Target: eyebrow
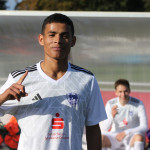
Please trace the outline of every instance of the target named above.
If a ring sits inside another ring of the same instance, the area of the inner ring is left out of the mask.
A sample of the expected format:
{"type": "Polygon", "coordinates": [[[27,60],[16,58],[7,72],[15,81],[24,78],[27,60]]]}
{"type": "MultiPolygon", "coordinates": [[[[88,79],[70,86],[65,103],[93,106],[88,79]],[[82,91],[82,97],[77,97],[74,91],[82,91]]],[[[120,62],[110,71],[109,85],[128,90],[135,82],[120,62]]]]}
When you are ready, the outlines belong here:
{"type": "MultiPolygon", "coordinates": [[[[54,34],[58,32],[53,31],[49,31],[48,34],[50,33],[54,33],[54,34]]],[[[62,34],[69,34],[69,32],[61,32],[63,33],[59,33],[62,34]]]]}

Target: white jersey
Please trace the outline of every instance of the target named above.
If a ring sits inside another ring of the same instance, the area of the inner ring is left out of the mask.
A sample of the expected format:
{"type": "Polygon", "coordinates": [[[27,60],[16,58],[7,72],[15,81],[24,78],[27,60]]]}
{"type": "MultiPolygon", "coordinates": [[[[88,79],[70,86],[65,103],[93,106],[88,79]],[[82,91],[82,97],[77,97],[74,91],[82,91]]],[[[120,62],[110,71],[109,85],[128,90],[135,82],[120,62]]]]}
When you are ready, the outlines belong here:
{"type": "Polygon", "coordinates": [[[130,98],[128,104],[122,106],[119,101],[119,97],[112,99],[108,101],[105,108],[106,108],[106,112],[108,117],[108,119],[104,121],[102,121],[100,125],[101,125],[102,130],[107,131],[111,130],[110,131],[110,133],[116,133],[124,131],[127,135],[138,133],[144,133],[146,132],[148,127],[147,118],[144,105],[143,102],[135,98],[131,97],[130,98]],[[117,111],[117,113],[115,117],[113,119],[112,116],[111,110],[114,105],[116,105],[118,106],[117,111]]]}
{"type": "Polygon", "coordinates": [[[35,65],[27,68],[23,70],[16,71],[11,73],[7,81],[1,89],[0,92],[3,93],[12,83],[17,82],[22,75],[28,69],[28,74],[23,83],[25,87],[25,91],[28,93],[28,97],[21,98],[20,103],[16,100],[11,100],[6,102],[0,107],[0,111],[1,115],[8,113],[13,115],[17,118],[21,131],[20,139],[19,143],[18,150],[82,150],[82,139],[83,129],[84,125],[89,126],[95,125],[106,118],[105,108],[102,100],[98,84],[95,78],[92,73],[84,69],[74,65],[68,63],[68,69],[64,76],[58,80],[54,80],[45,74],[42,70],[39,63],[35,65]]]}

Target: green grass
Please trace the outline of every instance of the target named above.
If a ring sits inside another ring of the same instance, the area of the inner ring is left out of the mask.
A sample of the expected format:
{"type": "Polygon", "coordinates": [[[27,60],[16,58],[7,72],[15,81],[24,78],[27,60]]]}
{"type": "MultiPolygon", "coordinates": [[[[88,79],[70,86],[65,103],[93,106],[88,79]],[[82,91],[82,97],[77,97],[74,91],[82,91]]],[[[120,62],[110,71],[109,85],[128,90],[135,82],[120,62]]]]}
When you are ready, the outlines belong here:
{"type": "MultiPolygon", "coordinates": [[[[120,78],[123,78],[129,80],[130,84],[131,82],[142,83],[150,83],[150,66],[147,64],[136,64],[132,65],[124,64],[111,64],[97,65],[93,66],[91,65],[87,66],[83,64],[83,67],[89,70],[95,74],[97,80],[101,82],[102,81],[109,81],[113,82],[120,78]]],[[[133,89],[142,90],[150,90],[150,87],[148,86],[132,86],[133,89]]],[[[101,88],[111,88],[112,90],[113,86],[111,85],[101,85],[101,88]]]]}

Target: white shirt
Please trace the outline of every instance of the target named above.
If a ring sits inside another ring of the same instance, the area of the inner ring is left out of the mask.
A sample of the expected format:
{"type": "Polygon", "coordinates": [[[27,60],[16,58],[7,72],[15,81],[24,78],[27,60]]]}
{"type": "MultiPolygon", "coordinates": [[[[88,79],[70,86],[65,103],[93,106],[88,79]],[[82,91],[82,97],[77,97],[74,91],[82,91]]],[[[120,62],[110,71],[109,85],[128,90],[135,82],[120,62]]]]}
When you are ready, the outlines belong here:
{"type": "Polygon", "coordinates": [[[108,131],[116,133],[124,131],[127,134],[140,133],[144,133],[147,131],[148,125],[147,118],[144,105],[143,102],[135,98],[131,97],[130,98],[128,104],[127,104],[123,106],[120,104],[119,99],[118,97],[115,98],[110,100],[106,103],[106,107],[105,107],[108,118],[107,120],[101,122],[100,126],[103,131],[108,131]],[[112,110],[111,110],[114,105],[116,105],[118,106],[116,115],[113,119],[112,114],[112,110]]]}
{"type": "Polygon", "coordinates": [[[54,80],[45,74],[42,70],[39,63],[35,65],[22,70],[16,71],[11,73],[7,81],[1,89],[0,93],[2,93],[13,83],[17,82],[24,72],[28,69],[28,74],[23,83],[28,96],[24,98],[23,97],[19,103],[17,100],[11,100],[6,102],[1,106],[0,113],[2,115],[6,113],[9,113],[13,115],[17,118],[19,125],[21,129],[21,134],[19,143],[18,150],[56,150],[82,150],[82,139],[83,129],[84,125],[89,126],[95,125],[106,118],[106,115],[104,106],[97,81],[92,73],[84,69],[74,65],[68,63],[68,69],[64,76],[58,80],[54,80]]]}

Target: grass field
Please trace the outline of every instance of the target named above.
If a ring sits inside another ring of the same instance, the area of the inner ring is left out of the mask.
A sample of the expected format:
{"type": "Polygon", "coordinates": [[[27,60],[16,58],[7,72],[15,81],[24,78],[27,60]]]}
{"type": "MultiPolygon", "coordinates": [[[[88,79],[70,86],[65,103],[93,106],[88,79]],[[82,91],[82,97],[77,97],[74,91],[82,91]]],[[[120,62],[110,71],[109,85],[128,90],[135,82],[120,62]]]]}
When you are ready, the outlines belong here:
{"type": "Polygon", "coordinates": [[[148,64],[111,64],[102,64],[100,65],[96,64],[95,66],[84,64],[78,64],[81,66],[89,70],[94,73],[96,77],[100,84],[100,87],[106,89],[113,89],[113,85],[112,83],[117,80],[117,79],[122,78],[128,79],[131,84],[132,91],[133,90],[139,90],[144,91],[142,90],[150,91],[150,68],[148,64]]]}

